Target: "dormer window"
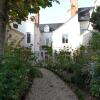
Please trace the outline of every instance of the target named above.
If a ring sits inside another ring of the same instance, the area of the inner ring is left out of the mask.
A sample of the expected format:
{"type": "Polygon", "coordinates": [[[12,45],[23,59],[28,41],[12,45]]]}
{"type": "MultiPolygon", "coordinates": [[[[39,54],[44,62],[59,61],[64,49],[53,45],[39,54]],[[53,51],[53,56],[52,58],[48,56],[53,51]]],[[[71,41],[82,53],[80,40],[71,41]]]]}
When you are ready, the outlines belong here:
{"type": "Polygon", "coordinates": [[[49,26],[47,25],[45,25],[44,28],[44,32],[49,32],[50,30],[49,26]]]}

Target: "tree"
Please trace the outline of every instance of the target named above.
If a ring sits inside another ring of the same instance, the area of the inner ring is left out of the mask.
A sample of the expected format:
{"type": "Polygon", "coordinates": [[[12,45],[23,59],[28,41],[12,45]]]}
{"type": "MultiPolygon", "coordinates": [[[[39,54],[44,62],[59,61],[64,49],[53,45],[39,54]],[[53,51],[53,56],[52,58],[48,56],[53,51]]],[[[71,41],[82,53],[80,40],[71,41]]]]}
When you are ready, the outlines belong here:
{"type": "Polygon", "coordinates": [[[37,13],[40,9],[41,6],[43,8],[50,7],[52,6],[52,2],[54,2],[54,1],[58,3],[60,2],[57,0],[0,0],[0,56],[2,56],[4,52],[4,46],[6,31],[6,26],[8,23],[16,21],[16,22],[21,23],[22,19],[24,21],[27,19],[28,13],[34,13],[32,12],[37,13]]]}
{"type": "Polygon", "coordinates": [[[100,31],[100,6],[98,6],[94,12],[92,14],[90,21],[92,24],[93,28],[99,31],[100,31]]]}

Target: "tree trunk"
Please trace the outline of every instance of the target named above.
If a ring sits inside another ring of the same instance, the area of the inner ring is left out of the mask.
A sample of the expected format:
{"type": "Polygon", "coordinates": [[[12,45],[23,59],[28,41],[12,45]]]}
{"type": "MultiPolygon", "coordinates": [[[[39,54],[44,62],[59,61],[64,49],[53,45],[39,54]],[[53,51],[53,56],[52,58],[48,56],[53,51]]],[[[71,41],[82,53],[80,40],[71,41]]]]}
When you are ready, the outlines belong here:
{"type": "Polygon", "coordinates": [[[4,53],[4,45],[5,41],[6,29],[6,0],[0,0],[0,57],[2,57],[4,53]]]}

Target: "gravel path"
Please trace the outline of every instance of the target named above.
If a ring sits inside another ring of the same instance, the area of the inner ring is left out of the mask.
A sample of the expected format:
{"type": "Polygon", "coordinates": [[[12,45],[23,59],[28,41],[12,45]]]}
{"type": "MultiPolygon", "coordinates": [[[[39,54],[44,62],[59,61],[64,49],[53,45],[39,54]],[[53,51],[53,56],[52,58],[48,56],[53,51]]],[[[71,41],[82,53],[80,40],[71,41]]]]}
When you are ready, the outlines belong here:
{"type": "Polygon", "coordinates": [[[46,69],[40,69],[43,74],[43,78],[37,78],[35,79],[31,89],[25,100],[78,100],[75,95],[69,88],[60,78],[50,71],[46,69]]]}

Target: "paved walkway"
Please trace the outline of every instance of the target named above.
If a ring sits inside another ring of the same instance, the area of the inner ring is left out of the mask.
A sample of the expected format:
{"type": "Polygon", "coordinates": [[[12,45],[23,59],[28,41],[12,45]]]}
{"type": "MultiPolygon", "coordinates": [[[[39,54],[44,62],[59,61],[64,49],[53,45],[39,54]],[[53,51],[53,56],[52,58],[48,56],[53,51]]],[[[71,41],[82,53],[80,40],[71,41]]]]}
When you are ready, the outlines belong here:
{"type": "Polygon", "coordinates": [[[43,74],[43,78],[37,78],[35,79],[33,84],[31,90],[25,100],[78,100],[75,95],[63,81],[57,76],[50,71],[46,69],[40,69],[43,74]]]}

